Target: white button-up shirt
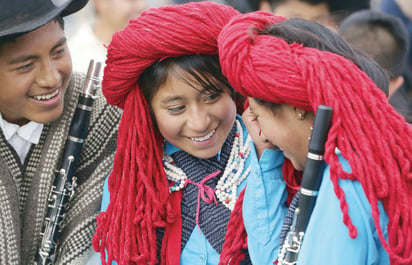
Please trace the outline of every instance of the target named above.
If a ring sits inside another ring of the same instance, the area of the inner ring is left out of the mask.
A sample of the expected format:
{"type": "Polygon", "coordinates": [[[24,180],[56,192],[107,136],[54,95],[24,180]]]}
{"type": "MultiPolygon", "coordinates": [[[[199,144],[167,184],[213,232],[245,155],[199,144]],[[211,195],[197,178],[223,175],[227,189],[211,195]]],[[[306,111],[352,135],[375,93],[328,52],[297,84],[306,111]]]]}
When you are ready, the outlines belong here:
{"type": "Polygon", "coordinates": [[[38,144],[43,128],[43,124],[32,121],[22,126],[12,123],[5,121],[0,113],[0,127],[5,137],[8,142],[14,149],[18,155],[22,164],[23,164],[32,144],[38,144]]]}

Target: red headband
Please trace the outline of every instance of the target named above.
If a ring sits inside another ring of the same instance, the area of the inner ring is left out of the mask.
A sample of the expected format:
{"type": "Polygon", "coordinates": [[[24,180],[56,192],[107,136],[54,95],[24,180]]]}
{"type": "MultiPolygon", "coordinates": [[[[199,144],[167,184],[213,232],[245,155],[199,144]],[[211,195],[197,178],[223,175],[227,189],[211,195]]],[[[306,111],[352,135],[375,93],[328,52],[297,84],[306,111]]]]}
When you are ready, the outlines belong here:
{"type": "Polygon", "coordinates": [[[138,89],[137,81],[144,70],[155,62],[168,57],[174,57],[193,54],[217,54],[217,37],[223,27],[230,18],[240,13],[231,7],[209,2],[200,3],[195,2],[182,5],[172,5],[146,10],[138,18],[130,20],[129,25],[123,30],[116,32],[108,48],[106,67],[104,72],[103,89],[104,94],[110,104],[116,105],[122,108],[130,90],[138,89]]]}

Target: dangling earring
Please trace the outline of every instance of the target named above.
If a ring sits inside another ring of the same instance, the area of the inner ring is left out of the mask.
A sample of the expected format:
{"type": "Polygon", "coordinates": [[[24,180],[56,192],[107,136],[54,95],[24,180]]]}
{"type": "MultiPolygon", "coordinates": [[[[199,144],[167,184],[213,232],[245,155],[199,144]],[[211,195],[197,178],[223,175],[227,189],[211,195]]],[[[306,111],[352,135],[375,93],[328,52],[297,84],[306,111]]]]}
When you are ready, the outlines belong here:
{"type": "Polygon", "coordinates": [[[298,116],[299,114],[299,119],[302,120],[306,117],[303,116],[305,116],[305,112],[299,112],[298,116]]]}
{"type": "MultiPolygon", "coordinates": [[[[310,127],[311,133],[313,130],[313,126],[310,127]]],[[[309,142],[311,140],[311,136],[309,136],[308,139],[309,142]]]]}

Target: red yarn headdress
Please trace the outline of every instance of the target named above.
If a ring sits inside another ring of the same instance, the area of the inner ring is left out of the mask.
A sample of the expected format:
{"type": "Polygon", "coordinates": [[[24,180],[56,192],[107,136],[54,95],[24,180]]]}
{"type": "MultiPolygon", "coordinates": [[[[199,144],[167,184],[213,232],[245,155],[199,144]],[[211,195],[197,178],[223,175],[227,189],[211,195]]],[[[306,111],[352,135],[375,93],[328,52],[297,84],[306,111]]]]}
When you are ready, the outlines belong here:
{"type": "MultiPolygon", "coordinates": [[[[217,54],[217,38],[222,28],[231,18],[240,13],[231,7],[209,2],[200,2],[181,5],[171,5],[147,10],[135,19],[130,20],[129,24],[125,29],[115,33],[109,46],[103,82],[103,92],[109,103],[124,109],[118,133],[118,145],[112,173],[109,178],[110,203],[105,213],[99,214],[97,231],[93,239],[93,248],[104,256],[106,251],[108,264],[114,259],[120,264],[157,264],[156,228],[162,227],[166,229],[163,242],[168,241],[168,226],[176,221],[178,212],[171,205],[167,180],[162,163],[162,139],[154,129],[147,103],[138,85],[138,80],[142,72],[153,63],[166,57],[174,57],[193,54],[217,54]]],[[[162,256],[168,250],[163,245],[162,256]]],[[[175,248],[180,254],[180,244],[175,248]]],[[[163,258],[161,263],[167,262],[163,258]]]]}
{"type": "Polygon", "coordinates": [[[325,150],[325,160],[330,166],[330,176],[344,216],[344,224],[348,227],[350,236],[356,237],[357,231],[350,219],[344,193],[338,184],[338,179],[359,180],[371,205],[373,218],[381,241],[390,256],[391,264],[412,264],[412,144],[412,129],[404,120],[389,104],[385,95],[355,64],[339,55],[303,46],[295,43],[290,45],[283,39],[268,35],[258,35],[256,29],[261,29],[275,20],[275,16],[267,13],[258,12],[239,16],[225,26],[218,40],[222,69],[234,88],[244,95],[258,98],[280,104],[289,104],[315,113],[318,105],[323,104],[333,107],[334,114],[325,150]],[[379,221],[378,200],[382,202],[389,217],[388,230],[388,242],[385,241],[379,221]],[[349,162],[353,173],[348,173],[343,170],[334,151],[336,147],[349,162]]]}

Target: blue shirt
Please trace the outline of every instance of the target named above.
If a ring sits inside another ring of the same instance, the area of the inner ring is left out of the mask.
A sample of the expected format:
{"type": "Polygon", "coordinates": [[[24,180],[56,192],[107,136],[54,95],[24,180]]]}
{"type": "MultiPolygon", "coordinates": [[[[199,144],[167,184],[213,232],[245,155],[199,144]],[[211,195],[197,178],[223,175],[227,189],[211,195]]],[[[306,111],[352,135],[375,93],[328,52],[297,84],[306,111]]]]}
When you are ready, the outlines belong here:
{"type": "Polygon", "coordinates": [[[252,144],[251,157],[252,170],[249,176],[243,203],[243,217],[248,239],[247,241],[249,254],[253,264],[261,265],[266,264],[272,264],[273,258],[277,255],[279,247],[281,230],[287,212],[286,201],[287,198],[286,185],[282,175],[282,167],[284,160],[283,152],[279,150],[272,150],[266,149],[258,162],[254,146],[252,144]]]}
{"type": "MultiPolygon", "coordinates": [[[[329,173],[329,166],[325,170],[315,207],[311,216],[303,241],[298,260],[298,265],[345,265],[349,264],[366,265],[389,265],[389,256],[379,240],[371,213],[371,207],[362,188],[361,184],[357,181],[345,180],[339,179],[339,185],[345,193],[345,198],[349,208],[349,215],[358,233],[355,239],[350,238],[348,229],[343,223],[343,215],[340,208],[338,199],[335,194],[329,173]]],[[[272,264],[277,258],[273,250],[278,250],[279,238],[273,238],[268,240],[266,244],[256,242],[248,245],[250,254],[258,250],[259,255],[251,255],[253,264],[266,265],[272,264]]],[[[379,202],[378,206],[380,213],[380,225],[383,231],[385,238],[387,238],[387,228],[388,218],[381,202],[379,202]]],[[[347,161],[343,157],[339,156],[339,160],[346,171],[350,172],[350,167],[347,161]]],[[[268,199],[267,207],[272,208],[277,206],[272,204],[268,199]]],[[[262,231],[262,234],[257,234],[256,237],[265,237],[267,234],[262,231]]],[[[264,189],[272,189],[268,182],[264,189]]],[[[266,223],[270,224],[272,222],[269,217],[266,223]]]]}
{"type": "MultiPolygon", "coordinates": [[[[273,178],[273,183],[276,183],[274,188],[267,191],[273,193],[264,195],[269,197],[273,200],[283,200],[282,206],[286,198],[285,188],[285,184],[282,180],[282,173],[283,155],[281,151],[266,150],[260,160],[262,167],[262,174],[253,174],[252,183],[249,181],[251,174],[238,186],[238,195],[243,190],[247,183],[253,187],[257,185],[259,186],[273,178]]],[[[181,254],[180,265],[218,265],[220,255],[213,248],[199,228],[196,226],[192,232],[181,254]]],[[[251,232],[272,229],[274,225],[279,226],[279,229],[273,229],[272,234],[276,234],[278,239],[280,235],[280,229],[287,210],[284,206],[280,207],[280,212],[276,209],[270,209],[267,214],[276,215],[276,220],[282,220],[282,222],[275,222],[268,227],[262,227],[258,221],[257,225],[252,224],[256,217],[252,209],[244,204],[259,208],[266,208],[265,203],[261,204],[266,200],[261,200],[260,196],[250,196],[253,195],[249,193],[247,188],[245,194],[243,212],[246,230],[251,232]],[[248,227],[246,227],[246,220],[248,220],[248,227]]],[[[105,211],[110,200],[110,195],[108,191],[108,181],[106,180],[104,188],[101,211],[105,211]]],[[[251,143],[251,153],[246,161],[244,169],[247,169],[251,163],[259,163],[257,159],[253,143],[251,143]]],[[[166,145],[166,153],[169,155],[180,150],[180,149],[168,143],[166,145]]],[[[237,114],[237,119],[241,122],[244,134],[242,139],[246,140],[247,132],[245,126],[237,114]]],[[[272,201],[277,206],[276,202],[272,201]]]]}

